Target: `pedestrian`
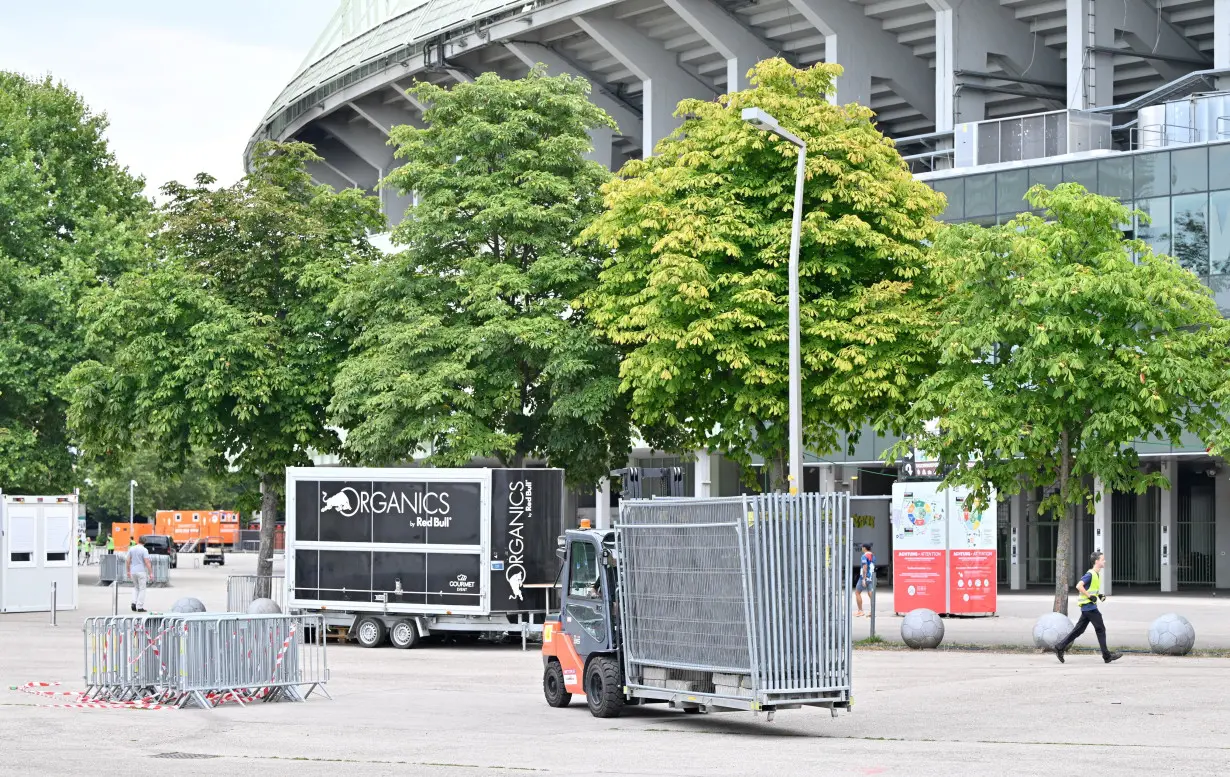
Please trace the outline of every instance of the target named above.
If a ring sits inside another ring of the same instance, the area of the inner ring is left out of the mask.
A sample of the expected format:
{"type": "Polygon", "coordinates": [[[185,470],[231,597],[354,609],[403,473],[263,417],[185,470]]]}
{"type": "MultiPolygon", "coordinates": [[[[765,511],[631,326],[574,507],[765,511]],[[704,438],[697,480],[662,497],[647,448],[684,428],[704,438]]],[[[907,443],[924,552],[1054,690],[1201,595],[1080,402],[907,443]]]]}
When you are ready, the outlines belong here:
{"type": "Polygon", "coordinates": [[[114,540],[113,536],[109,534],[106,541],[106,548],[108,556],[114,554],[114,540]]]}
{"type": "Polygon", "coordinates": [[[133,612],[146,612],[144,605],[145,594],[149,579],[152,575],[152,563],[148,552],[143,545],[133,545],[127,552],[127,567],[128,575],[133,584],[133,597],[131,608],[133,612]]]}
{"type": "Polygon", "coordinates": [[[1056,646],[1055,651],[1058,659],[1061,663],[1065,662],[1065,653],[1071,646],[1073,642],[1083,634],[1088,626],[1092,624],[1098,640],[1104,662],[1109,663],[1122,657],[1122,653],[1113,653],[1107,648],[1106,632],[1102,616],[1097,604],[1107,598],[1102,592],[1101,576],[1105,565],[1105,555],[1100,551],[1095,551],[1090,556],[1091,568],[1076,584],[1079,593],[1078,604],[1081,609],[1081,616],[1077,624],[1067,637],[1056,646]]]}
{"type": "Polygon", "coordinates": [[[875,557],[872,551],[872,543],[863,543],[861,546],[862,552],[860,556],[860,571],[855,587],[855,595],[857,607],[856,617],[870,617],[864,610],[862,596],[864,592],[868,593],[870,604],[875,585],[875,557]]]}
{"type": "Polygon", "coordinates": [[[79,535],[78,540],[78,566],[80,566],[88,564],[88,538],[84,535],[79,535]]]}

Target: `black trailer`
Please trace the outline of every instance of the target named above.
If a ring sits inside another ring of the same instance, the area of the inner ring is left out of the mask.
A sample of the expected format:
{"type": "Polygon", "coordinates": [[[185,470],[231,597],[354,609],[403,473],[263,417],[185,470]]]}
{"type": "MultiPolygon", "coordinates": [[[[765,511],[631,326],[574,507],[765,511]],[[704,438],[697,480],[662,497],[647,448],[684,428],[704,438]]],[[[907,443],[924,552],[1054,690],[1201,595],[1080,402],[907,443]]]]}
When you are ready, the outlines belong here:
{"type": "Polygon", "coordinates": [[[519,632],[523,639],[542,630],[559,567],[554,550],[564,527],[564,471],[557,469],[479,469],[309,467],[287,469],[286,573],[288,606],[294,610],[323,614],[327,625],[345,626],[360,644],[373,648],[389,640],[395,647],[408,648],[433,632],[519,632]]]}

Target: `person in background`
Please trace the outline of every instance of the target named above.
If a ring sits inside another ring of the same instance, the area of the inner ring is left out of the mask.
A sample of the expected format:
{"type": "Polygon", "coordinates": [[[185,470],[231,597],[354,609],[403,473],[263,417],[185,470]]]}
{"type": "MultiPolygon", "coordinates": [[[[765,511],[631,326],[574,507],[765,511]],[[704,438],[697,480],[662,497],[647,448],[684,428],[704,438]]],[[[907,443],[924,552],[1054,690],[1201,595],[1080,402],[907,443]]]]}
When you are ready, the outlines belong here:
{"type": "Polygon", "coordinates": [[[106,541],[106,546],[107,554],[110,555],[114,553],[114,540],[113,536],[109,534],[106,541]]]}
{"type": "Polygon", "coordinates": [[[870,617],[864,610],[862,596],[864,592],[868,593],[870,603],[872,592],[875,586],[875,559],[871,543],[863,543],[861,546],[862,552],[860,556],[860,569],[858,579],[855,586],[855,595],[857,607],[856,617],[870,617]]]}
{"type": "Polygon", "coordinates": [[[1065,653],[1076,639],[1081,636],[1089,625],[1093,625],[1099,644],[1104,662],[1109,663],[1122,657],[1121,653],[1113,653],[1107,648],[1106,632],[1102,616],[1098,608],[1098,601],[1105,601],[1106,597],[1102,592],[1101,576],[1105,566],[1105,558],[1102,552],[1096,551],[1090,556],[1091,568],[1076,584],[1079,594],[1078,603],[1081,609],[1081,616],[1076,626],[1063,641],[1056,646],[1055,651],[1060,664],[1065,662],[1065,653]]]}
{"type": "Polygon", "coordinates": [[[152,563],[147,550],[143,545],[134,544],[129,549],[127,555],[127,573],[133,584],[133,600],[131,606],[133,612],[146,612],[144,605],[145,594],[149,579],[152,577],[152,563]]]}

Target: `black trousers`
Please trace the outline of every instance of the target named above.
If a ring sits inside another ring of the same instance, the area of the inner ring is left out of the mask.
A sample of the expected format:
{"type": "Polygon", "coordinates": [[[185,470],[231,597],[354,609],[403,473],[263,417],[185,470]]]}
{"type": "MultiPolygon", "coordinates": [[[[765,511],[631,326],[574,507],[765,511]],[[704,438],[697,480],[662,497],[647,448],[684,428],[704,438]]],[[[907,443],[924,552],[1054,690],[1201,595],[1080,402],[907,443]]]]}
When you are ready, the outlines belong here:
{"type": "Polygon", "coordinates": [[[1080,619],[1073,630],[1060,644],[1058,648],[1065,651],[1070,647],[1072,643],[1084,633],[1089,625],[1093,625],[1103,657],[1107,658],[1110,654],[1107,646],[1105,626],[1100,612],[1096,608],[1089,611],[1082,611],[1080,619]]]}

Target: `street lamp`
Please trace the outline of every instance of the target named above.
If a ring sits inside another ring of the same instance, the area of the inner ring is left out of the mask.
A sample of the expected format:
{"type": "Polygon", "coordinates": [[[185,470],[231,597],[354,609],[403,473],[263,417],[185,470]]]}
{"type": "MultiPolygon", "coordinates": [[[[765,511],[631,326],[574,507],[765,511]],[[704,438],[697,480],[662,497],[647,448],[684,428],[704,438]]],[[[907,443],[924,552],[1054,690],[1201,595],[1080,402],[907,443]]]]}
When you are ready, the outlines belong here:
{"type": "Polygon", "coordinates": [[[134,493],[135,487],[139,484],[134,480],[130,480],[130,512],[129,531],[130,543],[131,541],[132,535],[134,528],[134,493]]]}
{"type": "Polygon", "coordinates": [[[772,132],[795,145],[798,149],[793,216],[788,272],[789,276],[789,480],[791,493],[802,490],[802,427],[799,261],[802,209],[805,175],[806,143],[800,138],[781,127],[775,118],[762,109],[751,107],[742,109],[741,116],[743,120],[761,129],[772,132]]]}

